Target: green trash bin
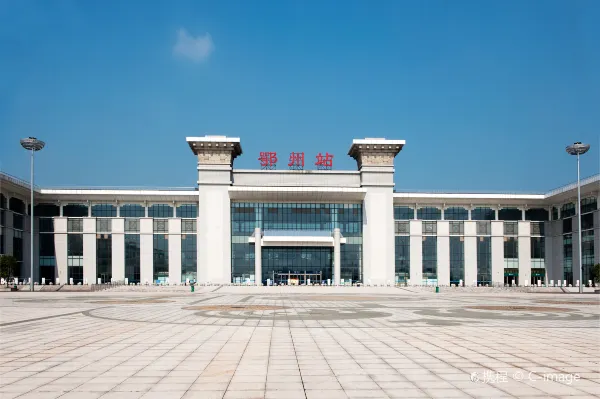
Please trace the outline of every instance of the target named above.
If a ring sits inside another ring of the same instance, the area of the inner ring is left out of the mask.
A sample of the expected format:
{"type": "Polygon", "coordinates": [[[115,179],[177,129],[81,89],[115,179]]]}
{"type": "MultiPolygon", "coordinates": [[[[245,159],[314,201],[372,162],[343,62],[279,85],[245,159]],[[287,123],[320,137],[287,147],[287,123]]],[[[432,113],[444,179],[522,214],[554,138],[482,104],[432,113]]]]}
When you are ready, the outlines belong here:
{"type": "Polygon", "coordinates": [[[193,293],[195,289],[194,285],[189,286],[191,287],[191,292],[193,293]]]}
{"type": "Polygon", "coordinates": [[[439,286],[436,286],[435,291],[437,293],[441,292],[439,290],[439,286]]]}

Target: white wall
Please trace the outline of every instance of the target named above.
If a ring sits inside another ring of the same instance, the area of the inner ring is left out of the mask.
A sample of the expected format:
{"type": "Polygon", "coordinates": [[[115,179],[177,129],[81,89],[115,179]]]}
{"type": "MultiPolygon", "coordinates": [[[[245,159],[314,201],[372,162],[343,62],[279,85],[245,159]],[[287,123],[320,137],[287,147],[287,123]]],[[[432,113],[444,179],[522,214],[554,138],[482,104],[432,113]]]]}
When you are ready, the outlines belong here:
{"type": "Polygon", "coordinates": [[[527,286],[531,284],[531,252],[530,221],[518,221],[518,245],[519,267],[519,271],[518,286],[527,286]]]}
{"type": "Polygon", "coordinates": [[[438,285],[445,286],[449,286],[450,282],[450,254],[449,231],[449,221],[437,221],[437,269],[438,285]]]}
{"type": "Polygon", "coordinates": [[[492,284],[499,284],[503,285],[504,281],[504,228],[502,221],[491,221],[491,226],[492,236],[491,240],[492,254],[492,284]]]}
{"type": "Polygon", "coordinates": [[[464,221],[464,231],[465,235],[464,240],[464,268],[465,272],[464,281],[465,286],[476,285],[477,275],[477,248],[476,225],[476,221],[464,221]],[[476,284],[473,284],[474,280],[476,284]]]}
{"type": "Polygon", "coordinates": [[[182,260],[181,253],[181,219],[175,218],[169,219],[169,238],[168,242],[169,258],[169,285],[179,285],[181,282],[181,264],[182,260]]]}
{"type": "Polygon", "coordinates": [[[394,256],[395,252],[394,233],[393,200],[393,190],[389,187],[368,187],[367,191],[363,204],[363,280],[367,283],[370,279],[373,284],[380,284],[394,281],[395,271],[395,265],[394,256]]]}
{"type": "Polygon", "coordinates": [[[153,283],[153,218],[140,218],[140,284],[153,283]]]}
{"type": "Polygon", "coordinates": [[[115,281],[124,280],[125,276],[125,253],[124,230],[124,218],[115,218],[111,220],[112,226],[112,276],[115,281]]]}
{"type": "Polygon", "coordinates": [[[419,220],[410,220],[410,275],[411,285],[422,285],[422,222],[419,220]]]}
{"type": "Polygon", "coordinates": [[[97,282],[96,261],[96,218],[83,218],[83,273],[84,283],[86,279],[88,284],[94,284],[97,282]]]}

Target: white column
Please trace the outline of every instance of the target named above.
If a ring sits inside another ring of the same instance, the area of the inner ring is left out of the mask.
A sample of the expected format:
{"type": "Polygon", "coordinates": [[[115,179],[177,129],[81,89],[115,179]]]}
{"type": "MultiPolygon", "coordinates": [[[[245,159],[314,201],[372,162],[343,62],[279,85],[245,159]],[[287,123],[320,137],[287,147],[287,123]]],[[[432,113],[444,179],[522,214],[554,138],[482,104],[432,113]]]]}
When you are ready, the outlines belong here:
{"type": "Polygon", "coordinates": [[[527,286],[531,284],[531,229],[529,221],[520,221],[518,224],[518,251],[519,271],[518,286],[527,286]]]}
{"type": "Polygon", "coordinates": [[[168,240],[169,262],[168,268],[169,274],[169,285],[179,285],[181,282],[182,259],[181,254],[181,219],[175,218],[171,218],[168,223],[169,238],[168,240]]]}
{"type": "Polygon", "coordinates": [[[386,187],[368,186],[363,205],[363,267],[364,279],[368,282],[369,279],[374,284],[384,284],[388,281],[394,281],[395,267],[394,252],[395,254],[394,231],[393,200],[393,193],[392,186],[386,187]]]}
{"type": "Polygon", "coordinates": [[[499,207],[497,207],[494,209],[495,213],[495,218],[494,220],[498,221],[499,215],[499,207]]]}
{"type": "Polygon", "coordinates": [[[83,218],[83,273],[84,283],[86,279],[88,284],[95,284],[97,280],[97,270],[96,247],[96,218],[83,218]]]}
{"type": "Polygon", "coordinates": [[[443,286],[450,286],[450,252],[449,221],[437,221],[437,273],[438,285],[443,286]]]}
{"type": "Polygon", "coordinates": [[[140,284],[153,283],[153,218],[140,218],[140,284]]]}
{"type": "Polygon", "coordinates": [[[334,228],[333,232],[334,244],[334,268],[333,272],[334,276],[334,284],[339,286],[341,279],[341,233],[339,228],[334,228]]]}
{"type": "Polygon", "coordinates": [[[421,285],[422,283],[422,223],[419,219],[415,221],[410,221],[410,280],[411,285],[421,285]]]}
{"type": "Polygon", "coordinates": [[[499,284],[503,286],[504,280],[504,230],[502,221],[491,221],[491,228],[492,235],[491,239],[492,259],[492,283],[495,285],[499,284]]]}
{"type": "Polygon", "coordinates": [[[469,286],[473,285],[474,280],[476,285],[477,278],[477,248],[476,225],[476,221],[464,221],[464,228],[464,282],[465,286],[469,286]]]}
{"type": "Polygon", "coordinates": [[[121,281],[125,279],[125,252],[124,229],[124,218],[113,218],[111,222],[112,232],[111,236],[112,238],[112,276],[115,281],[121,281]]]}
{"type": "Polygon", "coordinates": [[[255,284],[262,287],[262,238],[261,229],[258,227],[256,227],[254,232],[255,242],[255,284]]]}
{"type": "MultiPolygon", "coordinates": [[[[56,264],[56,271],[55,275],[59,280],[59,284],[66,284],[67,282],[68,271],[67,264],[67,217],[54,217],[54,240],[56,264]]],[[[54,285],[57,281],[53,281],[54,285]]]]}
{"type": "Polygon", "coordinates": [[[199,188],[199,201],[198,212],[199,218],[198,231],[199,275],[199,281],[217,283],[231,283],[231,239],[230,202],[228,185],[204,185],[199,188]]]}

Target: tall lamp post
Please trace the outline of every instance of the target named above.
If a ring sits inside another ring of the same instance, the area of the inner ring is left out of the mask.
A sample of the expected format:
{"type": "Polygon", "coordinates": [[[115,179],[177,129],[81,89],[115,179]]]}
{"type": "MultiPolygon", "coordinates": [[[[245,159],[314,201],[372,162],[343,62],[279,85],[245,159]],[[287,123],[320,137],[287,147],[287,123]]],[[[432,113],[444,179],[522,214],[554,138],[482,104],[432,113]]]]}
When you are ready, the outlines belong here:
{"type": "Polygon", "coordinates": [[[583,144],[580,142],[575,142],[574,144],[566,147],[566,151],[571,155],[577,155],[577,207],[576,207],[578,218],[578,258],[579,260],[580,274],[579,293],[583,293],[583,274],[582,253],[581,210],[580,178],[580,155],[584,154],[589,150],[590,146],[589,144],[583,144]]]}
{"type": "Polygon", "coordinates": [[[33,253],[34,251],[34,190],[34,153],[42,149],[46,143],[33,137],[28,137],[20,140],[21,147],[31,151],[31,169],[30,192],[31,196],[30,205],[30,277],[30,290],[34,292],[34,269],[33,271],[34,257],[33,253]]]}

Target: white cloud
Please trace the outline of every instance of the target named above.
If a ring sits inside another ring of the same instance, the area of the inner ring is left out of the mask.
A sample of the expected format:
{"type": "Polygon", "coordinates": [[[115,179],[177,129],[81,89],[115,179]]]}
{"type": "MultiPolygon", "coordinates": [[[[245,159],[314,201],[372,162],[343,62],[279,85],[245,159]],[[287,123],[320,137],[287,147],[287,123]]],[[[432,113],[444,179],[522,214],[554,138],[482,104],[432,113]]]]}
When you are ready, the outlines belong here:
{"type": "Polygon", "coordinates": [[[208,33],[195,37],[189,34],[185,29],[180,28],[177,35],[177,40],[173,49],[173,54],[189,59],[195,62],[201,62],[206,61],[214,50],[214,44],[211,35],[208,33]]]}

